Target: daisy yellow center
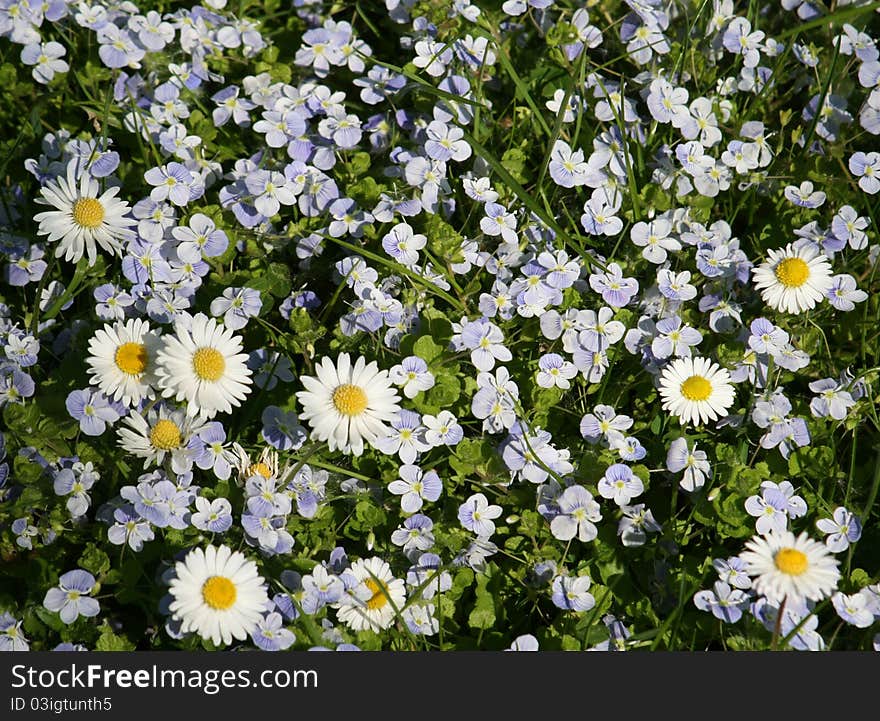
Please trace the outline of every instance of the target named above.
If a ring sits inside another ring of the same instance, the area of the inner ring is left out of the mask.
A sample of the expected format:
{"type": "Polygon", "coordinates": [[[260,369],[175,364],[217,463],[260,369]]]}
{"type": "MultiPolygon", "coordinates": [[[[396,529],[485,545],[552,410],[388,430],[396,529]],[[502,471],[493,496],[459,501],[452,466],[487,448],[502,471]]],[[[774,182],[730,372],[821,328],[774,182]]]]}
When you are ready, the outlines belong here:
{"type": "Polygon", "coordinates": [[[150,431],[150,443],[154,448],[165,451],[178,448],[181,444],[181,431],[177,424],[170,420],[166,419],[160,419],[150,431]]]}
{"type": "Polygon", "coordinates": [[[105,216],[105,211],[103,206],[97,199],[86,197],[77,200],[74,204],[72,210],[73,221],[82,228],[95,229],[101,225],[105,216]]]}
{"type": "Polygon", "coordinates": [[[354,416],[361,414],[366,408],[368,404],[368,399],[366,394],[363,389],[355,385],[349,384],[338,386],[334,391],[332,397],[333,406],[343,415],[354,416]]]}
{"type": "Polygon", "coordinates": [[[805,261],[800,258],[794,257],[782,260],[775,268],[775,274],[780,283],[789,288],[797,288],[803,285],[808,279],[810,274],[809,267],[805,261]]]}
{"type": "Polygon", "coordinates": [[[202,588],[202,596],[206,604],[213,609],[218,610],[227,610],[235,603],[237,595],[237,591],[235,586],[230,579],[223,576],[211,576],[204,584],[202,588]]]}
{"type": "Polygon", "coordinates": [[[808,561],[807,557],[804,553],[793,548],[782,548],[774,555],[774,562],[778,570],[788,575],[798,576],[804,573],[808,567],[808,561]]]}
{"type": "Polygon", "coordinates": [[[257,462],[249,467],[247,472],[249,476],[260,475],[267,479],[272,476],[271,470],[267,464],[263,462],[257,462]]]}
{"type": "Polygon", "coordinates": [[[704,376],[694,375],[686,379],[681,385],[681,392],[684,397],[691,401],[705,401],[710,397],[712,390],[711,384],[704,376]]]}
{"type": "Polygon", "coordinates": [[[135,342],[126,342],[118,347],[115,353],[114,362],[121,371],[129,375],[138,375],[144,372],[148,359],[146,348],[144,344],[135,342]]]}
{"type": "Polygon", "coordinates": [[[388,603],[387,588],[383,583],[370,579],[366,579],[365,584],[370,590],[372,594],[371,598],[366,601],[367,608],[371,610],[377,610],[382,608],[388,603]]]}
{"type": "Polygon", "coordinates": [[[193,370],[199,379],[213,382],[218,380],[223,374],[225,370],[226,364],[224,357],[218,350],[208,347],[203,347],[197,349],[193,356],[192,362],[193,370]]]}

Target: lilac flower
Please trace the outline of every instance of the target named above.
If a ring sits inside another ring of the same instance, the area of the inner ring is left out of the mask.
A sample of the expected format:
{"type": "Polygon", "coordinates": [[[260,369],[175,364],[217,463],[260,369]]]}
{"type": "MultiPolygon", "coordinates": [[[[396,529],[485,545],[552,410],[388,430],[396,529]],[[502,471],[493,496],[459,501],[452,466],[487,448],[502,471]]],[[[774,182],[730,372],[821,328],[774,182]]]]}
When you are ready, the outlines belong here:
{"type": "Polygon", "coordinates": [[[433,447],[425,438],[425,429],[418,414],[402,408],[396,419],[390,422],[391,427],[385,436],[378,438],[375,442],[376,448],[382,452],[391,455],[396,453],[405,464],[411,464],[415,461],[418,454],[429,450],[433,447]]]}
{"type": "Polygon", "coordinates": [[[26,373],[16,369],[10,370],[0,367],[0,408],[3,408],[7,403],[24,404],[24,399],[33,396],[35,389],[35,385],[33,379],[26,373]]]}
{"type": "Polygon", "coordinates": [[[109,321],[124,320],[126,316],[126,309],[133,305],[134,299],[131,295],[113,284],[109,283],[96,287],[92,293],[96,302],[95,311],[97,316],[102,320],[109,321]]]}
{"type": "Polygon", "coordinates": [[[617,192],[609,192],[605,189],[600,187],[595,189],[591,197],[583,206],[584,213],[580,218],[581,224],[586,232],[593,235],[617,236],[623,228],[623,222],[615,215],[620,209],[623,197],[617,192]]]}
{"type": "Polygon", "coordinates": [[[302,576],[302,587],[303,591],[302,606],[304,612],[311,615],[325,606],[338,602],[343,596],[345,589],[343,581],[337,576],[330,572],[323,565],[316,565],[311,574],[302,576]]]}
{"type": "Polygon", "coordinates": [[[536,429],[534,435],[524,432],[520,424],[516,424],[500,447],[501,455],[513,478],[520,477],[536,484],[544,483],[549,475],[548,468],[558,473],[563,470],[558,464],[564,460],[562,455],[550,444],[551,436],[546,430],[536,429]]]}
{"type": "Polygon", "coordinates": [[[854,176],[859,178],[858,183],[859,187],[866,193],[873,195],[880,191],[880,152],[873,151],[866,154],[861,151],[857,151],[851,156],[848,163],[850,171],[854,176]]]}
{"type": "Polygon", "coordinates": [[[341,49],[334,40],[330,32],[323,28],[315,28],[305,32],[302,37],[302,45],[297,49],[294,61],[295,65],[307,67],[311,66],[319,79],[327,76],[331,65],[341,65],[344,61],[344,56],[341,49]]]}
{"type": "Polygon", "coordinates": [[[589,610],[595,606],[595,598],[588,592],[591,582],[589,576],[584,575],[574,578],[560,575],[554,578],[552,586],[552,602],[561,609],[581,612],[589,610]]]}
{"type": "Polygon", "coordinates": [[[864,231],[869,226],[870,222],[868,218],[862,217],[849,205],[844,205],[837,212],[831,222],[831,229],[834,236],[842,241],[847,242],[852,249],[859,250],[867,247],[867,235],[864,231]]]}
{"type": "Polygon", "coordinates": [[[808,507],[802,498],[794,495],[794,489],[790,482],[784,480],[779,484],[770,481],[766,481],[761,484],[762,496],[755,495],[748,497],[745,503],[745,509],[751,515],[758,518],[756,525],[757,532],[763,535],[773,531],[782,532],[787,530],[788,517],[795,518],[805,515],[808,507]]]}
{"type": "Polygon", "coordinates": [[[612,447],[617,450],[619,455],[622,460],[629,462],[637,461],[642,459],[646,456],[647,452],[638,439],[634,437],[626,437],[615,443],[612,447]]]}
{"type": "Polygon", "coordinates": [[[667,251],[677,251],[681,249],[681,243],[671,236],[672,226],[668,220],[659,218],[648,223],[641,221],[636,223],[630,231],[631,239],[636,246],[644,247],[642,254],[644,258],[655,264],[663,263],[667,258],[667,251]]]}
{"type": "Polygon", "coordinates": [[[418,156],[414,156],[408,161],[404,169],[404,177],[408,185],[422,189],[420,201],[424,209],[431,213],[436,212],[441,190],[448,191],[449,187],[446,178],[446,166],[444,162],[418,156]]]}
{"type": "Polygon", "coordinates": [[[190,218],[187,226],[175,226],[171,232],[173,236],[178,242],[176,250],[181,260],[195,263],[205,257],[209,258],[221,255],[226,251],[229,243],[228,237],[224,231],[216,228],[214,221],[203,213],[195,213],[190,218]]]}
{"type": "Polygon", "coordinates": [[[219,106],[212,111],[212,119],[215,127],[220,127],[227,123],[230,118],[239,126],[246,127],[250,122],[249,112],[257,106],[246,98],[239,98],[240,89],[236,86],[229,86],[217,92],[210,99],[219,106]]]}
{"type": "Polygon", "coordinates": [[[557,387],[561,389],[568,389],[571,385],[570,380],[576,376],[578,372],[577,368],[571,362],[567,361],[561,356],[555,353],[545,353],[539,360],[539,368],[536,379],[537,384],[543,388],[557,387]]]}
{"type": "Polygon", "coordinates": [[[414,266],[418,263],[419,257],[418,251],[425,247],[427,240],[426,236],[422,234],[415,234],[412,227],[406,223],[398,223],[382,238],[382,246],[387,254],[405,266],[410,267],[414,266]]]}
{"type": "Polygon", "coordinates": [[[799,206],[809,208],[816,208],[824,204],[827,195],[821,191],[814,191],[812,182],[808,181],[803,181],[799,187],[791,185],[785,187],[784,192],[784,196],[792,203],[799,206]]]}
{"type": "Polygon", "coordinates": [[[394,545],[401,546],[409,559],[415,560],[421,553],[430,549],[434,544],[435,540],[432,532],[433,522],[430,518],[420,513],[417,513],[405,519],[401,527],[392,532],[391,540],[394,545]]]}
{"type": "Polygon", "coordinates": [[[7,359],[22,369],[30,367],[37,364],[40,348],[40,341],[35,337],[17,329],[10,332],[6,337],[6,345],[4,349],[4,353],[7,359]]]}
{"type": "Polygon", "coordinates": [[[512,16],[519,16],[525,13],[529,7],[539,10],[547,9],[554,4],[554,0],[506,0],[503,4],[501,9],[505,13],[512,16]]]}
{"type": "Polygon", "coordinates": [[[282,651],[286,650],[295,643],[296,638],[293,632],[283,627],[284,620],[280,614],[272,611],[258,621],[254,629],[250,631],[251,638],[256,646],[264,651],[282,651]]]}
{"type": "Polygon", "coordinates": [[[121,416],[117,404],[113,404],[100,392],[87,389],[72,391],[66,398],[66,408],[73,419],[79,421],[81,431],[90,436],[98,436],[104,433],[107,424],[114,424],[121,416]]]}
{"type": "Polygon", "coordinates": [[[818,17],[821,13],[819,7],[810,0],[781,0],[782,8],[789,11],[796,10],[799,18],[803,20],[811,20],[818,17]]]}
{"type": "Polygon", "coordinates": [[[436,416],[426,414],[421,418],[425,428],[425,441],[435,447],[443,445],[450,446],[455,446],[463,439],[464,433],[456,418],[451,412],[444,410],[436,416]]]}
{"type": "Polygon", "coordinates": [[[831,518],[822,518],[816,521],[816,528],[826,535],[825,544],[832,553],[839,553],[849,548],[850,544],[854,543],[860,539],[862,531],[862,525],[859,518],[843,506],[835,508],[831,518]]]}
{"type": "Polygon", "coordinates": [[[265,442],[281,451],[294,451],[302,446],[306,439],[306,430],[300,425],[298,416],[292,411],[283,411],[277,406],[265,406],[261,420],[263,427],[262,435],[265,442]]]}
{"type": "Polygon", "coordinates": [[[425,151],[430,158],[445,162],[450,160],[463,161],[470,157],[472,152],[468,142],[462,138],[464,131],[458,127],[435,120],[428,124],[426,130],[425,151]]]}
{"type": "Polygon", "coordinates": [[[30,518],[22,518],[14,519],[11,525],[11,529],[16,538],[16,544],[22,548],[29,550],[33,548],[33,539],[37,537],[39,533],[38,528],[30,523],[30,518]]]}
{"type": "Polygon", "coordinates": [[[164,22],[161,15],[157,12],[152,10],[143,15],[136,15],[129,18],[128,25],[129,29],[137,33],[138,40],[143,47],[150,51],[160,51],[174,39],[174,28],[171,23],[164,22]]]}
{"type": "Polygon", "coordinates": [[[289,206],[296,203],[296,194],[294,185],[282,174],[275,171],[257,170],[246,177],[245,182],[248,192],[254,196],[253,203],[257,211],[265,217],[270,218],[279,212],[281,205],[289,206]]]}
{"type": "Polygon", "coordinates": [[[326,118],[319,123],[318,130],[321,137],[331,140],[338,147],[342,149],[350,149],[356,147],[362,137],[361,120],[355,114],[347,114],[341,108],[328,114],[326,118]]]}
{"type": "Polygon", "coordinates": [[[591,288],[596,292],[602,295],[604,302],[613,307],[620,308],[628,304],[632,298],[638,293],[639,287],[638,281],[632,278],[624,278],[620,266],[615,263],[609,263],[607,272],[591,274],[589,280],[591,288]]]}
{"type": "Polygon", "coordinates": [[[606,627],[609,638],[587,649],[587,651],[617,652],[626,650],[626,641],[631,635],[630,630],[619,620],[613,614],[606,614],[602,619],[603,623],[606,627]]]}
{"type": "Polygon", "coordinates": [[[832,277],[832,285],[826,293],[826,296],[832,306],[838,310],[846,312],[852,311],[855,307],[855,303],[863,302],[868,299],[868,294],[857,287],[856,280],[851,276],[847,274],[840,274],[832,277]]]}
{"type": "Polygon", "coordinates": [[[620,507],[622,515],[618,523],[617,533],[621,538],[622,545],[626,547],[637,547],[643,545],[646,541],[648,532],[655,533],[662,530],[661,526],[656,522],[651,511],[643,504],[625,505],[620,507]]]}
{"type": "Polygon", "coordinates": [[[69,497],[65,505],[73,518],[85,515],[91,503],[91,499],[87,492],[101,476],[92,470],[90,462],[87,469],[83,468],[75,470],[70,468],[60,469],[53,479],[53,485],[56,495],[69,497]]]}
{"type": "Polygon", "coordinates": [[[435,502],[442,493],[442,481],[434,470],[423,472],[417,465],[405,464],[400,466],[398,473],[400,478],[389,484],[388,490],[393,494],[401,496],[401,508],[404,513],[414,513],[421,509],[424,501],[435,502]]]}
{"type": "Polygon", "coordinates": [[[63,623],[71,624],[81,615],[85,617],[94,617],[101,611],[98,601],[88,596],[96,584],[96,578],[90,573],[80,569],[75,569],[60,576],[59,585],[50,589],[46,594],[42,605],[51,612],[58,612],[63,623]]]}
{"type": "Polygon", "coordinates": [[[756,318],[750,325],[750,335],[748,339],[749,348],[758,353],[766,353],[775,356],[789,343],[789,334],[765,318],[756,318]]]}
{"type": "Polygon", "coordinates": [[[70,67],[65,61],[60,59],[66,54],[66,48],[59,43],[52,41],[44,43],[29,43],[22,48],[20,56],[22,63],[29,66],[35,66],[31,72],[34,79],[41,84],[48,84],[54,77],[55,73],[67,73],[70,67]]]}
{"type": "Polygon", "coordinates": [[[183,207],[191,201],[197,199],[204,194],[204,185],[200,178],[192,173],[183,165],[177,162],[171,162],[166,165],[150,168],[144,175],[145,181],[154,187],[150,194],[152,200],[158,202],[168,199],[172,204],[183,207]]]}
{"type": "Polygon", "coordinates": [[[462,341],[466,348],[471,350],[471,361],[479,371],[489,371],[494,367],[496,361],[506,362],[512,360],[512,353],[503,345],[504,337],[499,327],[484,318],[469,323],[462,331],[462,341]]]}
{"type": "Polygon", "coordinates": [[[699,344],[703,338],[702,333],[688,325],[682,326],[682,320],[674,315],[656,322],[656,329],[658,334],[651,343],[651,351],[656,358],[663,359],[673,356],[678,357],[691,357],[691,347],[699,344]]]}
{"type": "Polygon", "coordinates": [[[304,118],[296,111],[281,112],[273,110],[262,112],[262,119],[253,124],[254,131],[265,135],[265,144],[272,148],[280,148],[287,145],[307,132],[307,127],[304,118]]]}
{"type": "Polygon", "coordinates": [[[582,436],[591,443],[596,443],[601,437],[610,446],[615,445],[624,439],[624,432],[633,426],[633,419],[628,416],[617,414],[613,407],[601,404],[594,407],[594,413],[585,415],[580,422],[580,431],[582,436]]]}
{"type": "MultiPolygon", "coordinates": [[[[121,497],[132,504],[136,513],[157,527],[163,528],[168,525],[168,507],[163,498],[159,496],[155,485],[149,480],[139,480],[136,486],[125,486],[120,489],[121,497]]],[[[140,476],[141,479],[150,479],[152,475],[140,476]]]]}
{"type": "Polygon", "coordinates": [[[766,34],[761,31],[752,31],[750,22],[742,17],[735,17],[727,26],[723,36],[722,42],[725,48],[732,53],[742,55],[745,68],[753,68],[757,66],[760,59],[759,47],[766,34]]]}
{"type": "Polygon", "coordinates": [[[21,628],[23,621],[16,620],[9,612],[4,612],[0,614],[0,652],[13,651],[29,651],[29,646],[28,640],[25,636],[21,628]]]}
{"type": "Polygon", "coordinates": [[[501,506],[490,504],[483,493],[472,494],[458,509],[458,518],[463,528],[473,532],[479,537],[486,539],[494,533],[495,527],[493,520],[501,515],[502,511],[501,506]]]}
{"type": "Polygon", "coordinates": [[[139,515],[130,504],[126,504],[125,506],[115,509],[113,515],[114,523],[108,530],[107,534],[109,542],[115,545],[122,545],[127,543],[131,549],[137,552],[141,551],[145,542],[152,541],[155,536],[150,523],[139,515]]]}
{"type": "Polygon", "coordinates": [[[552,180],[562,187],[569,188],[586,184],[590,170],[588,163],[584,159],[584,154],[582,150],[573,150],[565,141],[557,140],[552,148],[548,167],[552,180]]]}
{"type": "Polygon", "coordinates": [[[228,530],[232,524],[232,506],[226,498],[220,497],[212,501],[200,496],[195,499],[196,512],[191,515],[190,522],[196,528],[203,531],[214,533],[222,533],[228,530]]]}
{"type": "Polygon", "coordinates": [[[210,305],[211,315],[215,317],[223,316],[223,322],[226,327],[232,330],[239,330],[247,325],[249,319],[258,316],[262,307],[260,292],[254,289],[245,287],[227,287],[221,296],[213,300],[210,305]]]}
{"type": "Polygon", "coordinates": [[[791,404],[781,392],[775,392],[768,401],[756,401],[752,416],[752,420],[758,427],[768,429],[760,441],[761,447],[768,448],[778,447],[784,458],[788,457],[792,444],[799,446],[807,445],[810,441],[809,430],[802,418],[789,419],[787,415],[791,410],[791,404]]]}
{"type": "MultiPolygon", "coordinates": [[[[433,615],[436,607],[430,603],[425,604],[419,603],[409,605],[401,612],[401,616],[408,628],[413,634],[422,635],[433,635],[437,633],[439,629],[439,622],[433,615]]],[[[458,0],[461,2],[467,0],[458,0]]]]}
{"type": "Polygon", "coordinates": [[[811,382],[809,386],[810,390],[818,394],[810,403],[811,413],[816,417],[830,417],[836,420],[844,420],[848,414],[849,410],[856,402],[848,391],[844,390],[839,381],[831,378],[827,378],[811,382]]]}
{"type": "Polygon", "coordinates": [[[712,471],[705,452],[696,450],[696,442],[689,450],[686,438],[681,437],[674,440],[670,445],[666,460],[666,467],[670,472],[677,473],[684,470],[684,474],[680,482],[681,489],[691,493],[705,484],[705,479],[712,471]]]}
{"type": "Polygon", "coordinates": [[[858,628],[866,628],[874,624],[873,600],[869,590],[867,594],[863,588],[863,591],[851,595],[847,595],[837,591],[831,598],[832,603],[839,617],[847,623],[858,628]]]}
{"type": "Polygon", "coordinates": [[[578,312],[577,321],[583,329],[578,336],[578,342],[586,349],[593,352],[599,352],[607,350],[610,346],[616,343],[624,336],[625,326],[621,322],[612,320],[613,312],[610,308],[601,307],[597,313],[591,309],[578,312]]]}
{"type": "Polygon", "coordinates": [[[41,245],[33,244],[27,250],[20,253],[10,253],[9,261],[4,270],[4,277],[11,286],[21,287],[41,279],[47,268],[47,263],[43,259],[44,251],[41,245]]]}
{"type": "Polygon", "coordinates": [[[500,235],[505,242],[510,243],[517,243],[517,238],[516,229],[517,223],[513,214],[508,212],[507,208],[499,204],[492,202],[487,202],[484,207],[486,216],[480,220],[480,227],[486,235],[496,236],[500,235]]]}
{"type": "Polygon", "coordinates": [[[552,519],[550,528],[553,536],[557,539],[567,541],[576,537],[582,542],[589,542],[597,537],[598,530],[594,523],[602,519],[599,505],[593,498],[592,494],[581,485],[572,485],[565,489],[556,500],[558,514],[552,519]]]}
{"type": "Polygon", "coordinates": [[[650,85],[646,103],[653,119],[661,123],[671,123],[677,127],[680,125],[682,119],[688,115],[687,103],[689,96],[687,89],[680,87],[676,87],[663,78],[655,78],[650,85]]]}
{"type": "Polygon", "coordinates": [[[415,66],[424,69],[431,77],[438,77],[444,74],[446,67],[453,59],[453,50],[445,43],[426,40],[420,40],[415,43],[414,48],[417,56],[411,61],[415,66]]]}
{"type": "Polygon", "coordinates": [[[713,567],[719,575],[719,579],[736,588],[746,590],[752,587],[751,580],[747,572],[745,562],[736,555],[725,560],[717,558],[713,560],[713,567]]]}
{"type": "Polygon", "coordinates": [[[738,589],[733,589],[723,581],[716,581],[712,590],[699,591],[693,596],[694,603],[700,610],[711,612],[716,618],[727,623],[735,623],[740,620],[744,610],[748,608],[750,598],[745,591],[738,589]]]}
{"type": "Polygon", "coordinates": [[[405,76],[393,72],[384,67],[377,65],[369,69],[367,76],[354,79],[353,84],[361,88],[360,95],[361,100],[371,106],[380,103],[388,97],[396,94],[405,86],[406,82],[405,76]]]}
{"type": "Polygon", "coordinates": [[[670,300],[677,301],[685,301],[690,300],[696,297],[697,291],[695,287],[688,282],[691,278],[691,274],[688,270],[677,273],[661,267],[657,273],[658,288],[662,295],[670,300]]]}
{"type": "Polygon", "coordinates": [[[97,39],[100,45],[98,52],[103,63],[110,68],[139,67],[138,63],[146,54],[145,50],[138,46],[128,32],[108,22],[97,28],[97,39]]]}
{"type": "Polygon", "coordinates": [[[623,464],[615,463],[608,467],[597,485],[598,492],[603,498],[613,499],[618,506],[628,505],[631,499],[640,495],[644,490],[644,486],[640,478],[634,475],[629,467],[623,464]]]}

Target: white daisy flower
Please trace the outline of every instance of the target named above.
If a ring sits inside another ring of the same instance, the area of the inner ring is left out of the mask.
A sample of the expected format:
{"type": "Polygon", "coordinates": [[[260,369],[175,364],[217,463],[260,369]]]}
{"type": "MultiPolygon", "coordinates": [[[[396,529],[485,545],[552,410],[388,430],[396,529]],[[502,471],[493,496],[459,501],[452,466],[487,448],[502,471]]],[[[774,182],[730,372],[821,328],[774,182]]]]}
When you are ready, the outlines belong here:
{"type": "Polygon", "coordinates": [[[811,309],[822,300],[833,285],[831,274],[832,270],[829,259],[814,246],[806,244],[788,244],[783,250],[768,250],[768,260],[752,270],[755,285],[761,292],[762,299],[774,310],[795,314],[811,309]]]}
{"type": "Polygon", "coordinates": [[[118,431],[121,447],[126,451],[138,457],[144,458],[144,470],[153,465],[160,465],[165,461],[166,455],[170,457],[172,472],[179,474],[188,472],[192,467],[196,451],[189,447],[189,440],[204,427],[204,423],[187,417],[181,410],[169,410],[161,405],[158,410],[150,410],[145,418],[134,410],[123,421],[123,425],[118,431]]]}
{"type": "Polygon", "coordinates": [[[218,412],[230,413],[250,392],[252,371],[245,365],[249,355],[241,352],[243,347],[240,337],[211,318],[199,313],[193,317],[189,328],[178,322],[173,336],[164,336],[157,353],[156,373],[163,396],[187,402],[186,411],[188,415],[210,420],[218,412]]]}
{"type": "Polygon", "coordinates": [[[247,451],[235,441],[231,446],[235,459],[234,464],[242,481],[246,480],[255,476],[261,476],[266,479],[284,477],[284,471],[279,477],[279,462],[277,450],[267,447],[263,448],[257,460],[252,460],[247,451]]]}
{"type": "Polygon", "coordinates": [[[125,323],[117,322],[97,330],[88,345],[90,356],[86,359],[89,366],[90,382],[98,387],[108,398],[116,401],[120,400],[129,406],[137,405],[141,400],[154,398],[153,384],[156,380],[153,370],[156,351],[159,341],[159,331],[151,331],[147,321],[140,319],[129,319],[125,323]]]}
{"type": "Polygon", "coordinates": [[[336,363],[325,357],[315,367],[317,377],[300,376],[306,390],[295,393],[303,408],[300,418],[307,420],[313,429],[312,438],[327,442],[331,450],[340,450],[344,453],[362,454],[365,440],[372,445],[390,432],[385,423],[394,420],[399,410],[399,397],[389,378],[388,371],[379,369],[374,360],[369,363],[359,356],[352,367],[348,353],[341,353],[336,363]]]}
{"type": "Polygon", "coordinates": [[[36,234],[47,235],[49,243],[59,241],[54,255],[71,262],[78,262],[85,252],[90,266],[95,264],[97,257],[96,243],[112,255],[121,255],[123,242],[135,236],[131,228],[137,221],[126,216],[130,210],[127,203],[116,198],[119,188],[114,187],[101,194],[99,182],[86,173],[76,178],[77,161],[72,161],[67,165],[66,177],[60,176],[42,188],[36,202],[56,208],[33,216],[39,224],[36,234]]]}
{"type": "Polygon", "coordinates": [[[778,604],[787,599],[792,601],[805,599],[819,601],[831,594],[836,589],[840,574],[837,560],[823,544],[808,537],[807,533],[802,533],[796,538],[791,531],[769,533],[763,536],[756,536],[746,543],[747,550],[741,553],[740,557],[746,564],[746,572],[754,578],[753,586],[757,593],[766,596],[770,602],[778,604]]]}
{"type": "Polygon", "coordinates": [[[695,425],[715,420],[724,415],[733,403],[735,394],[728,371],[707,359],[699,357],[675,359],[663,369],[660,379],[660,394],[663,401],[661,407],[679,418],[682,424],[691,423],[695,425]]]}
{"type": "Polygon", "coordinates": [[[204,639],[209,639],[216,645],[232,643],[233,638],[243,641],[256,626],[268,604],[266,585],[254,562],[250,561],[241,553],[221,544],[219,548],[209,545],[206,549],[196,548],[189,552],[183,560],[175,564],[176,577],[170,581],[170,593],[173,598],[169,608],[173,618],[182,621],[181,632],[195,632],[204,639]]]}
{"type": "Polygon", "coordinates": [[[371,629],[376,632],[387,628],[392,624],[396,614],[402,610],[406,599],[405,586],[403,580],[394,577],[388,563],[377,557],[356,560],[347,572],[358,582],[351,588],[343,601],[333,607],[337,609],[337,619],[356,631],[371,629]]]}

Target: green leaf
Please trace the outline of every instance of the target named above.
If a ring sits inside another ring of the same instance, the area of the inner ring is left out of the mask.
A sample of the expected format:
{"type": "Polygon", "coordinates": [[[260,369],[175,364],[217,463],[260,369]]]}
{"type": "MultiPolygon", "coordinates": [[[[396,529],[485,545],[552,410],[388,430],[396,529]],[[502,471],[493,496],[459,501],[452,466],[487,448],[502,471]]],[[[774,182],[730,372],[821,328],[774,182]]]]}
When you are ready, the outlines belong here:
{"type": "Polygon", "coordinates": [[[489,629],[495,624],[496,618],[495,604],[493,596],[487,589],[488,577],[480,575],[477,580],[476,601],[475,606],[469,615],[468,619],[468,623],[471,628],[478,629],[489,629]]]}
{"type": "Polygon", "coordinates": [[[100,635],[95,646],[95,651],[131,651],[136,648],[135,644],[130,641],[125,637],[114,633],[106,618],[100,626],[100,635]]]}
{"type": "Polygon", "coordinates": [[[84,552],[80,557],[78,563],[81,568],[90,572],[97,577],[106,573],[110,568],[111,563],[107,554],[103,551],[94,543],[88,543],[84,552]]]}
{"type": "Polygon", "coordinates": [[[278,298],[285,298],[291,293],[291,281],[290,272],[287,266],[281,263],[274,262],[269,264],[266,271],[267,287],[269,293],[278,298]]]}
{"type": "Polygon", "coordinates": [[[425,360],[429,365],[443,353],[443,347],[439,345],[429,336],[422,336],[416,340],[413,346],[413,354],[425,360]]]}

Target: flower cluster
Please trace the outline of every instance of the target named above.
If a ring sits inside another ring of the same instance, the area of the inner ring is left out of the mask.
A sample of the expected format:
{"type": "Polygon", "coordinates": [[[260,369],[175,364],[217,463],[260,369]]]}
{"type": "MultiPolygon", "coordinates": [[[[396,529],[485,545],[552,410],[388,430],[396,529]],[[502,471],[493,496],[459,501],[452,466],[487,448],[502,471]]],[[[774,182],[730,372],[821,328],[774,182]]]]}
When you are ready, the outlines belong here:
{"type": "Polygon", "coordinates": [[[871,4],[782,1],[742,9],[730,0],[714,0],[696,15],[677,3],[631,0],[579,7],[548,0],[346,3],[299,0],[261,18],[219,0],[163,12],[136,4],[59,1],[0,3],[0,50],[23,71],[3,75],[0,211],[0,579],[0,650],[255,647],[261,649],[545,649],[718,648],[719,638],[703,614],[740,628],[721,642],[735,648],[880,648],[880,593],[873,528],[879,420],[874,410],[880,341],[876,333],[880,152],[880,54],[871,4]]]}

